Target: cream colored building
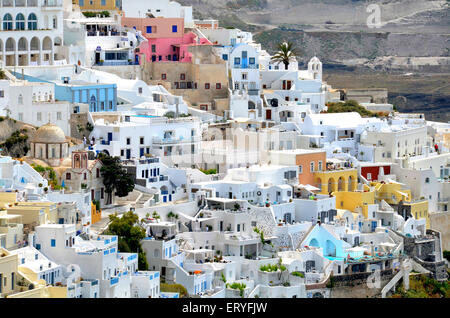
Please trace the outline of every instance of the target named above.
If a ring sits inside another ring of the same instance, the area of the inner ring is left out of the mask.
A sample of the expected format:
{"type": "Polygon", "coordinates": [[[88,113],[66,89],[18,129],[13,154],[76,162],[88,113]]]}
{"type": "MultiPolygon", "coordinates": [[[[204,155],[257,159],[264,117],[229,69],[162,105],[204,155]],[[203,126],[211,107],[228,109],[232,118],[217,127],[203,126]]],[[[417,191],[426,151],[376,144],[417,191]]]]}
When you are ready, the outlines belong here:
{"type": "Polygon", "coordinates": [[[18,259],[17,255],[13,255],[7,250],[3,248],[0,248],[0,299],[8,295],[13,293],[16,289],[16,284],[18,263],[18,259]]]}
{"type": "Polygon", "coordinates": [[[159,84],[164,85],[173,95],[180,95],[195,108],[213,113],[219,116],[224,116],[224,111],[229,109],[229,88],[228,71],[226,62],[213,53],[212,46],[189,46],[189,51],[193,54],[191,63],[171,62],[146,62],[146,58],[142,58],[142,79],[146,82],[152,84],[159,84]]]}

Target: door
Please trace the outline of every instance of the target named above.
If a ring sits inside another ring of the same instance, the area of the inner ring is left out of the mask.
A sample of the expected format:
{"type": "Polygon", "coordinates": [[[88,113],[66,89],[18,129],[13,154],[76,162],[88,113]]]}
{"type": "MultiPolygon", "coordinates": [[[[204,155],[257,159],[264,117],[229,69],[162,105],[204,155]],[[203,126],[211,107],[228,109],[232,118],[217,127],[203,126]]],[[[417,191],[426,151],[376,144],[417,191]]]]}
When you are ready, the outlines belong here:
{"type": "Polygon", "coordinates": [[[172,196],[173,195],[169,194],[169,201],[172,201],[172,196]]]}
{"type": "Polygon", "coordinates": [[[140,148],[140,157],[144,156],[144,148],[140,148]]]}
{"type": "Polygon", "coordinates": [[[129,159],[131,158],[131,149],[126,149],[126,158],[129,159]]]}
{"type": "Polygon", "coordinates": [[[139,55],[135,55],[135,64],[138,65],[139,63],[139,55]]]}
{"type": "Polygon", "coordinates": [[[291,81],[287,81],[287,90],[290,90],[292,85],[292,82],[291,81]]]}
{"type": "Polygon", "coordinates": [[[164,195],[163,197],[163,201],[164,203],[167,202],[167,196],[164,195]]]}
{"type": "Polygon", "coordinates": [[[229,199],[232,199],[232,192],[229,192],[229,199]]]}
{"type": "Polygon", "coordinates": [[[101,53],[97,52],[95,54],[95,64],[99,64],[100,60],[100,54],[101,53]]]}
{"type": "Polygon", "coordinates": [[[112,136],[113,136],[112,132],[108,132],[108,141],[112,141],[112,136]]]}
{"type": "Polygon", "coordinates": [[[272,110],[268,109],[266,111],[266,118],[267,120],[271,120],[272,119],[271,116],[271,111],[272,110]]]}

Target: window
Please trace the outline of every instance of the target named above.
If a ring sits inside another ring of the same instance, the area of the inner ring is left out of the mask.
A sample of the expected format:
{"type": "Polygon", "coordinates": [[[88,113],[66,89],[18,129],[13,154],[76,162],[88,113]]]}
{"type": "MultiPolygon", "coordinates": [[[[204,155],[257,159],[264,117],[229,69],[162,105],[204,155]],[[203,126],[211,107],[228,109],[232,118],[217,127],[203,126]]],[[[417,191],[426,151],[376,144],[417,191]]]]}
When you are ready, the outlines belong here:
{"type": "Polygon", "coordinates": [[[144,137],[140,137],[140,143],[141,145],[144,144],[144,137]]]}
{"type": "Polygon", "coordinates": [[[62,116],[61,112],[57,112],[57,120],[62,120],[62,116]]]}
{"type": "Polygon", "coordinates": [[[254,65],[255,63],[255,57],[254,59],[253,57],[249,59],[249,64],[254,65]]]}
{"type": "Polygon", "coordinates": [[[321,171],[322,171],[322,161],[319,161],[318,164],[318,170],[321,171]]]}
{"type": "Polygon", "coordinates": [[[130,145],[131,143],[131,138],[127,138],[126,141],[127,145],[130,145]]]}
{"type": "Polygon", "coordinates": [[[172,33],[177,33],[178,32],[177,28],[178,30],[177,25],[173,25],[172,28],[172,33]]]}
{"type": "Polygon", "coordinates": [[[247,75],[249,74],[246,73],[242,73],[242,80],[247,80],[248,76],[247,75]]]}
{"type": "Polygon", "coordinates": [[[71,173],[66,173],[66,180],[71,180],[71,173]]]}
{"type": "Polygon", "coordinates": [[[210,84],[209,83],[205,83],[205,89],[210,89],[210,84]]]}
{"type": "Polygon", "coordinates": [[[235,65],[239,65],[240,63],[240,59],[241,58],[238,57],[234,58],[234,63],[235,65]]]}
{"type": "Polygon", "coordinates": [[[100,170],[98,167],[96,170],[96,177],[99,178],[100,176],[100,170]]]}
{"type": "Polygon", "coordinates": [[[121,149],[121,156],[124,156],[124,149],[121,149]]]}
{"type": "Polygon", "coordinates": [[[37,115],[37,121],[41,121],[42,120],[42,116],[41,112],[38,112],[37,115]]]}
{"type": "Polygon", "coordinates": [[[242,51],[242,57],[243,59],[247,58],[247,51],[242,51]]]}
{"type": "Polygon", "coordinates": [[[152,53],[155,53],[156,51],[156,45],[152,44],[151,49],[152,53]]]}
{"type": "Polygon", "coordinates": [[[57,27],[57,17],[53,17],[53,29],[56,29],[57,27]]]}
{"type": "Polygon", "coordinates": [[[143,88],[141,87],[138,88],[138,93],[141,94],[143,93],[143,88]]]}
{"type": "Polygon", "coordinates": [[[185,80],[185,74],[183,73],[181,74],[180,75],[180,80],[185,80]]]}
{"type": "Polygon", "coordinates": [[[221,83],[216,83],[216,89],[221,89],[221,83]]]}
{"type": "Polygon", "coordinates": [[[425,179],[425,183],[429,183],[430,181],[430,179],[428,177],[425,179]]]}
{"type": "Polygon", "coordinates": [[[0,90],[0,98],[4,98],[4,90],[0,90]]]}
{"type": "Polygon", "coordinates": [[[227,61],[228,59],[228,55],[227,54],[223,54],[222,57],[223,60],[227,61]]]}
{"type": "Polygon", "coordinates": [[[21,105],[23,104],[23,95],[21,94],[19,94],[18,99],[18,104],[21,105]]]}
{"type": "Polygon", "coordinates": [[[55,247],[56,245],[56,240],[55,239],[51,239],[51,247],[55,247]]]}
{"type": "Polygon", "coordinates": [[[18,115],[19,119],[19,121],[23,121],[23,113],[19,113],[18,115]]]}
{"type": "Polygon", "coordinates": [[[162,80],[166,80],[166,75],[164,72],[162,75],[161,73],[161,78],[162,80]]]}
{"type": "Polygon", "coordinates": [[[313,172],[314,172],[314,162],[310,162],[310,171],[313,172]]]}
{"type": "MultiPolygon", "coordinates": [[[[152,34],[152,26],[147,26],[146,29],[146,33],[150,34],[151,32],[152,34]]],[[[154,52],[153,50],[152,52],[154,52]]]]}

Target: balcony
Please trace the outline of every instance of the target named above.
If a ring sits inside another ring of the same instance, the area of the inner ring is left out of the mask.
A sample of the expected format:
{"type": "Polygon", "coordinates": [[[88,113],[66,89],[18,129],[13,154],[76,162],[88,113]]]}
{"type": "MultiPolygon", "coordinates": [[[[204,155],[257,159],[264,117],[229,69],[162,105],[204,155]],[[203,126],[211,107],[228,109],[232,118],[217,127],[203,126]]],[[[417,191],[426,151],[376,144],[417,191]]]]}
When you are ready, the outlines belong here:
{"type": "Polygon", "coordinates": [[[63,3],[63,1],[61,0],[44,0],[43,4],[42,2],[42,7],[54,8],[55,7],[62,7],[63,3]]]}
{"type": "Polygon", "coordinates": [[[197,142],[200,140],[198,136],[194,136],[190,138],[183,138],[183,136],[181,136],[177,138],[170,137],[164,138],[157,137],[153,137],[152,141],[153,141],[154,144],[169,144],[188,143],[192,143],[197,142]]]}
{"type": "Polygon", "coordinates": [[[119,277],[111,277],[110,282],[110,286],[114,286],[117,285],[119,281],[119,277]]]}
{"type": "Polygon", "coordinates": [[[237,64],[233,64],[233,68],[236,69],[259,69],[259,64],[251,64],[247,65],[237,64]]]}

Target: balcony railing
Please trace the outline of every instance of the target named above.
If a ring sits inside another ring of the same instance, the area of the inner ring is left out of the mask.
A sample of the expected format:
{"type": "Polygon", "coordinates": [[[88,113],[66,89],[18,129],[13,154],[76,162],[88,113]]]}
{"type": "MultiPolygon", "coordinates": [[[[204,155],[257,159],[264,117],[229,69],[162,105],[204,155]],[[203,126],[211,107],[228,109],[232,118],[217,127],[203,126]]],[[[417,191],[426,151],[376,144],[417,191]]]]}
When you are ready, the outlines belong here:
{"type": "Polygon", "coordinates": [[[46,0],[42,3],[42,7],[62,7],[62,1],[60,0],[46,0]]]}
{"type": "Polygon", "coordinates": [[[257,69],[259,68],[259,64],[251,64],[247,65],[237,64],[233,64],[233,68],[238,69],[257,69]]]}

